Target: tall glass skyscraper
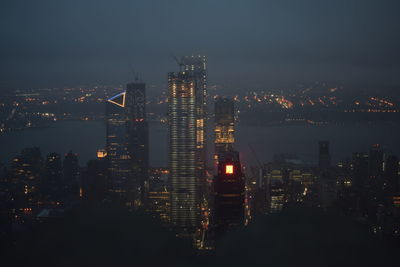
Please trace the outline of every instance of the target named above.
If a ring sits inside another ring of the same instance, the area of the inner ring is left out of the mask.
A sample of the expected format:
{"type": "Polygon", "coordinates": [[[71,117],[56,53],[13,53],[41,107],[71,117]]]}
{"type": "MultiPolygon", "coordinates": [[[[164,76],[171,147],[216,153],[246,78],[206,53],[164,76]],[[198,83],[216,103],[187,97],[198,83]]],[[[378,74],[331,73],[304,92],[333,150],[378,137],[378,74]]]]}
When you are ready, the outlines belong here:
{"type": "Polygon", "coordinates": [[[176,226],[184,233],[192,234],[199,224],[200,202],[202,198],[203,186],[205,178],[205,146],[206,142],[205,133],[206,107],[206,68],[205,57],[199,56],[197,57],[183,57],[181,64],[184,68],[179,73],[169,73],[168,77],[169,97],[169,105],[168,109],[169,123],[169,159],[171,191],[171,217],[172,223],[176,226]]]}
{"type": "Polygon", "coordinates": [[[127,85],[127,90],[108,99],[106,106],[107,131],[106,138],[108,169],[109,178],[108,181],[108,191],[112,200],[123,205],[135,207],[142,205],[143,201],[143,184],[148,175],[148,127],[146,118],[145,101],[145,83],[132,83],[127,85]]]}
{"type": "Polygon", "coordinates": [[[233,151],[234,139],[234,104],[233,99],[225,98],[217,98],[215,102],[214,109],[215,116],[214,125],[214,132],[215,136],[214,145],[214,162],[216,166],[218,163],[218,156],[220,153],[233,151]]]}
{"type": "Polygon", "coordinates": [[[183,56],[181,63],[184,68],[184,72],[188,74],[195,83],[196,86],[195,91],[195,103],[196,137],[196,151],[195,155],[196,159],[196,175],[200,187],[200,191],[204,191],[205,176],[206,162],[206,125],[207,111],[206,107],[207,91],[206,62],[205,56],[183,56]]]}
{"type": "Polygon", "coordinates": [[[131,83],[127,85],[126,98],[127,120],[127,141],[130,158],[131,169],[133,178],[134,202],[135,207],[143,205],[145,200],[144,191],[144,184],[147,179],[148,181],[149,157],[148,124],[146,116],[146,104],[145,83],[131,83]]]}
{"type": "Polygon", "coordinates": [[[129,192],[128,185],[131,178],[130,159],[127,147],[127,142],[126,138],[127,134],[127,116],[125,107],[126,105],[126,92],[123,92],[109,99],[106,104],[106,143],[107,157],[108,173],[107,190],[112,201],[125,205],[127,204],[129,192]]]}

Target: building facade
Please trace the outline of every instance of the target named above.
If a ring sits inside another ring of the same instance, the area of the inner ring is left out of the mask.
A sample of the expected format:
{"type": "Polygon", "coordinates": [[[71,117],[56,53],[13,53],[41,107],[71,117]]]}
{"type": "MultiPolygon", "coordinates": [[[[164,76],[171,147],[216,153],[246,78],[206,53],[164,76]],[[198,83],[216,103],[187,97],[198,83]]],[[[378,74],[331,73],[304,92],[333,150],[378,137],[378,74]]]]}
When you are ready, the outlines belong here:
{"type": "Polygon", "coordinates": [[[168,95],[169,143],[169,159],[171,194],[171,221],[177,227],[179,232],[183,234],[193,234],[200,224],[200,207],[203,196],[205,184],[206,154],[206,99],[207,95],[206,86],[206,61],[204,56],[190,56],[181,58],[180,64],[181,68],[180,73],[168,73],[168,95]]]}
{"type": "Polygon", "coordinates": [[[148,180],[149,164],[149,133],[146,112],[146,100],[145,83],[131,83],[127,85],[126,97],[127,125],[127,138],[128,152],[130,156],[130,161],[133,180],[134,206],[138,207],[145,204],[144,182],[148,180]]]}
{"type": "Polygon", "coordinates": [[[239,157],[239,153],[235,151],[230,152],[224,152],[219,154],[218,173],[214,180],[215,192],[215,217],[216,233],[217,237],[221,235],[225,232],[233,228],[244,225],[245,219],[244,201],[245,195],[245,189],[244,176],[242,172],[239,157]]]}
{"type": "Polygon", "coordinates": [[[171,218],[174,225],[186,232],[193,232],[198,225],[199,207],[199,189],[196,168],[196,80],[191,77],[188,73],[182,72],[178,73],[170,73],[168,77],[169,87],[169,108],[168,112],[169,118],[169,159],[171,192],[171,218]]]}
{"type": "Polygon", "coordinates": [[[112,201],[123,205],[137,208],[143,204],[143,185],[148,176],[149,149],[148,142],[148,126],[146,117],[145,100],[145,83],[131,83],[127,85],[127,90],[108,99],[106,106],[106,129],[107,133],[106,150],[108,166],[108,179],[107,186],[109,194],[108,194],[112,201]]]}
{"type": "Polygon", "coordinates": [[[225,98],[217,98],[215,102],[214,109],[215,114],[214,125],[214,133],[215,137],[214,144],[214,164],[217,165],[218,163],[218,156],[220,153],[233,151],[234,140],[234,104],[233,99],[225,98]]]}
{"type": "Polygon", "coordinates": [[[195,128],[196,138],[195,157],[197,182],[200,186],[199,190],[204,193],[206,163],[206,140],[207,100],[207,78],[206,69],[207,69],[205,56],[199,56],[186,56],[182,57],[181,64],[185,73],[190,76],[190,78],[195,84],[195,90],[194,94],[195,98],[195,128]]]}
{"type": "Polygon", "coordinates": [[[123,92],[109,99],[106,104],[106,142],[108,173],[107,186],[108,196],[112,202],[124,205],[131,205],[131,192],[129,189],[129,184],[131,179],[130,158],[127,146],[127,125],[126,102],[126,92],[123,92]]]}

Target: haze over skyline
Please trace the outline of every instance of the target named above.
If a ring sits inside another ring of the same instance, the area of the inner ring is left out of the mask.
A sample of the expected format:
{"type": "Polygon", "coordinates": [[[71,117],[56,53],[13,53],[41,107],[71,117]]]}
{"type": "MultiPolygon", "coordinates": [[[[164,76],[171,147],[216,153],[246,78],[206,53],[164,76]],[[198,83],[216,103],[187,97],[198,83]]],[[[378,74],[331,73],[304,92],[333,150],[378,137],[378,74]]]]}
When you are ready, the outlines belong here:
{"type": "Polygon", "coordinates": [[[142,79],[151,84],[165,87],[167,72],[179,69],[171,55],[178,56],[196,54],[206,55],[208,60],[209,82],[238,88],[246,86],[283,86],[319,80],[365,85],[399,86],[400,82],[400,15],[400,2],[395,0],[373,1],[366,0],[338,1],[296,0],[248,1],[229,0],[209,1],[158,0],[136,1],[121,0],[55,1],[44,0],[40,1],[3,1],[0,5],[0,31],[2,38],[0,45],[0,84],[2,88],[18,88],[73,85],[83,83],[123,83],[132,79],[132,69],[138,72],[142,79]]]}

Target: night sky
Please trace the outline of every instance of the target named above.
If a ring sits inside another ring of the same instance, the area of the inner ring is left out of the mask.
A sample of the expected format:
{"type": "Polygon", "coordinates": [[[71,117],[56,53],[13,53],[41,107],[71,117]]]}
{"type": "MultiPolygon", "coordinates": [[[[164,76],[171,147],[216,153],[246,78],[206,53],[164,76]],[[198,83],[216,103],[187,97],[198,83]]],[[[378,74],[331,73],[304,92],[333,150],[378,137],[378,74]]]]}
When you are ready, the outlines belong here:
{"type": "Polygon", "coordinates": [[[73,86],[82,83],[123,83],[132,79],[132,69],[139,73],[143,80],[161,87],[166,85],[166,72],[179,69],[171,56],[202,54],[208,56],[210,84],[219,84],[234,88],[248,87],[291,86],[299,82],[330,81],[363,85],[395,86],[400,85],[400,1],[396,0],[215,0],[192,1],[188,0],[68,0],[3,0],[0,4],[0,84],[2,88],[11,88],[51,86],[73,86]]]}

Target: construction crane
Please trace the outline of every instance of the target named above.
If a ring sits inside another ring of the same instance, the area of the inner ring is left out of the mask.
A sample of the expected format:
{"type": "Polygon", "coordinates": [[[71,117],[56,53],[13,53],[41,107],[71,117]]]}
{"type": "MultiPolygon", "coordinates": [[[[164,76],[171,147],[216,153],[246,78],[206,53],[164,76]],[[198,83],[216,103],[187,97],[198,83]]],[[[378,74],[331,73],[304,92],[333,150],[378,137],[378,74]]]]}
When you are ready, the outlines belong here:
{"type": "Polygon", "coordinates": [[[251,145],[252,144],[248,143],[248,148],[249,146],[252,155],[256,161],[259,167],[262,168],[262,165],[255,151],[251,145]]]}
{"type": "Polygon", "coordinates": [[[250,150],[252,155],[256,161],[259,168],[258,187],[259,185],[260,189],[263,185],[262,180],[262,170],[263,168],[261,163],[255,151],[251,145],[252,144],[248,143],[248,146],[250,150]]]}
{"type": "Polygon", "coordinates": [[[171,55],[174,60],[175,60],[179,67],[180,72],[181,72],[183,67],[185,64],[184,64],[182,59],[180,60],[174,55],[173,54],[171,55]]]}
{"type": "Polygon", "coordinates": [[[137,82],[138,82],[139,78],[139,75],[135,70],[132,64],[131,66],[131,70],[134,77],[134,81],[137,82]]]}

